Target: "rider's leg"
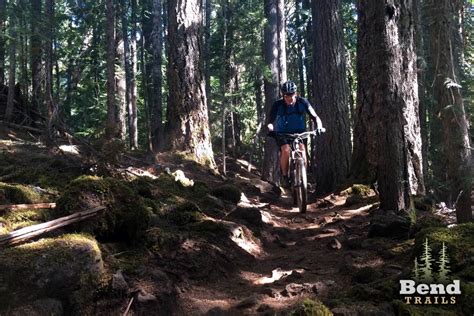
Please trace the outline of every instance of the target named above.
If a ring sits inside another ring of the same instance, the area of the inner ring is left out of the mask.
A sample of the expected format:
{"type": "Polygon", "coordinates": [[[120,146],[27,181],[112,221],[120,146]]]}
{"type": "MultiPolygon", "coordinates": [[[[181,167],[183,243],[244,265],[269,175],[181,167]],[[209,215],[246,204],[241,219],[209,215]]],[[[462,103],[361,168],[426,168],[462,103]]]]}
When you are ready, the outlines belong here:
{"type": "Polygon", "coordinates": [[[280,147],[280,167],[282,176],[288,176],[289,162],[290,149],[290,145],[289,144],[285,144],[280,147]]]}

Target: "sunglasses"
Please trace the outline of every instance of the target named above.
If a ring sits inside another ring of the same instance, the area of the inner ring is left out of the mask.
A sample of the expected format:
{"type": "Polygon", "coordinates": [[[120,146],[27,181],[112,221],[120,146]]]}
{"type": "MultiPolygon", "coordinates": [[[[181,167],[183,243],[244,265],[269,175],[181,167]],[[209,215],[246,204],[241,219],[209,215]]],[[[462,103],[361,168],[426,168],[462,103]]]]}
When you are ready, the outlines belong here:
{"type": "Polygon", "coordinates": [[[293,96],[296,94],[294,93],[287,93],[289,94],[285,94],[285,96],[293,96]]]}

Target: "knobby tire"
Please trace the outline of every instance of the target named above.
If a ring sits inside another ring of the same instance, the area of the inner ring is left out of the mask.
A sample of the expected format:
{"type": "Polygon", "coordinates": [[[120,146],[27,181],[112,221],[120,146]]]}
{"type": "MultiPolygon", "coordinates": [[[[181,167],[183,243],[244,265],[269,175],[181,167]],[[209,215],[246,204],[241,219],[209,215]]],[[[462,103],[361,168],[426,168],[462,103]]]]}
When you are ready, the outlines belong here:
{"type": "Polygon", "coordinates": [[[294,191],[296,194],[296,198],[298,207],[300,213],[305,213],[307,208],[307,177],[305,165],[303,159],[299,159],[296,161],[295,184],[294,191]]]}

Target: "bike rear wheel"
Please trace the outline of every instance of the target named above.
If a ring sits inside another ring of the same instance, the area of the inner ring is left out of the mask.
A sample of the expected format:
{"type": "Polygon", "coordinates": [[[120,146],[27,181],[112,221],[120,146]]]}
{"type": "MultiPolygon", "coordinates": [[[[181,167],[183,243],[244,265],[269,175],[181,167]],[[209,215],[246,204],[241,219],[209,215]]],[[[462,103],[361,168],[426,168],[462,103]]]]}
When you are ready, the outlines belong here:
{"type": "Polygon", "coordinates": [[[295,167],[295,175],[294,192],[296,196],[296,199],[300,214],[301,213],[305,213],[307,209],[307,177],[306,168],[303,159],[297,159],[295,167]]]}

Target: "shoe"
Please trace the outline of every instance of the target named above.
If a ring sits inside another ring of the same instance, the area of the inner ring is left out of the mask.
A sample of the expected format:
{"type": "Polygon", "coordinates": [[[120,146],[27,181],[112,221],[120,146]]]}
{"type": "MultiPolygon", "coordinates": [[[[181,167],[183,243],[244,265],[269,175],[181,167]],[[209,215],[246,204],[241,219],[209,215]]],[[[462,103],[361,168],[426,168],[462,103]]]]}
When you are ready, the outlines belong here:
{"type": "Polygon", "coordinates": [[[286,189],[289,189],[290,187],[290,180],[288,176],[282,176],[281,179],[281,186],[286,189]]]}

